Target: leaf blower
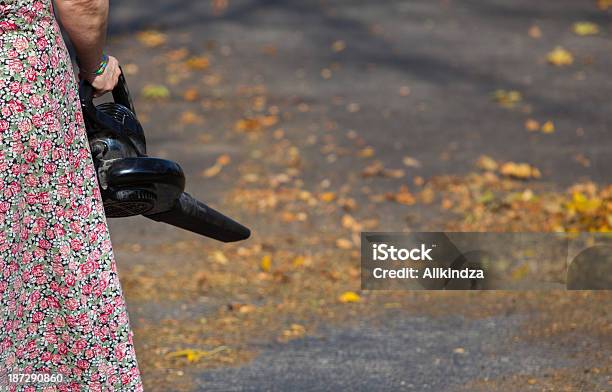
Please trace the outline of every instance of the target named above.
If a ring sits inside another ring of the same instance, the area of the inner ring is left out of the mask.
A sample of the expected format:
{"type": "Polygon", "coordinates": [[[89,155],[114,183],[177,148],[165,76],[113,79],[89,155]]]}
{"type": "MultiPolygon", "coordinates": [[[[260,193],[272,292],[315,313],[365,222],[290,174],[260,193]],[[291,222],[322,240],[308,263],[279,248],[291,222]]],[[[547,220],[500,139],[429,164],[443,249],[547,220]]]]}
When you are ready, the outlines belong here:
{"type": "Polygon", "coordinates": [[[131,97],[124,76],[121,75],[118,83],[112,93],[113,101],[95,105],[93,101],[94,88],[86,80],[80,83],[79,93],[86,127],[87,135],[100,188],[106,216],[111,218],[141,215],[158,222],[163,222],[201,235],[225,242],[232,242],[247,239],[250,235],[250,230],[244,226],[197,200],[184,191],[185,185],[185,177],[182,168],[176,162],[147,156],[144,131],[137,118],[131,97]]]}

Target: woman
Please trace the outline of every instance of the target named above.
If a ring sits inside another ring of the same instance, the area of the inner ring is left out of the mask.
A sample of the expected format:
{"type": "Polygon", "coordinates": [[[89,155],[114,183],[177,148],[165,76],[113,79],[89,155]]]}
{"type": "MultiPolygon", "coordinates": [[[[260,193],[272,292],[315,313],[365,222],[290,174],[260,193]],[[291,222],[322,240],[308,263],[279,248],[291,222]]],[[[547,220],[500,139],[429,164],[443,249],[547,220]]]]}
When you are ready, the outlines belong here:
{"type": "MultiPolygon", "coordinates": [[[[51,0],[1,0],[0,5],[0,390],[48,391],[142,391],[125,304],[118,278],[107,225],[87,140],[71,63],[54,16],[51,0]]],[[[120,73],[116,59],[103,54],[109,0],[55,0],[56,11],[76,50],[80,77],[89,81],[100,95],[113,89],[120,73]]]]}

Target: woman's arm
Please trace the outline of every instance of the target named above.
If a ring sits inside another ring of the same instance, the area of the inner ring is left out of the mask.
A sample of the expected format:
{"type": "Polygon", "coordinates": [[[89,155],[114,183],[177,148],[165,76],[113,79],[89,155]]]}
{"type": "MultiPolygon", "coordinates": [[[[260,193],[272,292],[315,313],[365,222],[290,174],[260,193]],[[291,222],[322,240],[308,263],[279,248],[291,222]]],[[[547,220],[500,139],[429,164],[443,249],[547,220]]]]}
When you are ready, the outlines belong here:
{"type": "Polygon", "coordinates": [[[106,40],[106,35],[109,6],[109,0],[55,0],[55,6],[56,12],[75,49],[79,63],[81,77],[89,81],[97,91],[97,96],[112,90],[117,83],[120,72],[117,60],[109,55],[107,68],[99,76],[94,73],[100,68],[103,58],[103,50],[106,40]]]}

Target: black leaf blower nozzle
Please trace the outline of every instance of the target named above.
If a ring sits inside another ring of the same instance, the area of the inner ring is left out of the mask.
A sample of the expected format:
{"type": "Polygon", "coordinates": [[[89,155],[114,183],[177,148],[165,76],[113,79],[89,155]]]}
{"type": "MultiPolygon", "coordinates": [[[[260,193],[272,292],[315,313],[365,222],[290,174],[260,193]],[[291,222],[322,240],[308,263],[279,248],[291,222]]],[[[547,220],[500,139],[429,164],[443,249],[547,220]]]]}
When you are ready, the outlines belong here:
{"type": "Polygon", "coordinates": [[[95,105],[93,101],[94,88],[86,81],[81,81],[79,92],[90,148],[99,183],[106,215],[108,218],[142,215],[155,221],[162,222],[208,237],[225,242],[232,242],[247,239],[250,235],[250,229],[202,203],[184,191],[185,185],[185,177],[182,169],[176,162],[147,156],[144,131],[137,117],[124,76],[122,74],[112,94],[114,101],[95,105]]]}

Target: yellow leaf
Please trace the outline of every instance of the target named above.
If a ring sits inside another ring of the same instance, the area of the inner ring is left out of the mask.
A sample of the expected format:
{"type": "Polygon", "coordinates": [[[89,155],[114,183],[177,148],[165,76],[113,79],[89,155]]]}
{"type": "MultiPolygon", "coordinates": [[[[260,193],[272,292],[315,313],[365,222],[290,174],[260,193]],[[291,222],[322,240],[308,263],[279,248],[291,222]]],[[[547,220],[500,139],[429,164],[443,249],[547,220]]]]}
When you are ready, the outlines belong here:
{"type": "Polygon", "coordinates": [[[558,46],[546,56],[549,63],[555,66],[560,66],[558,67],[570,65],[574,62],[574,58],[572,54],[561,46],[558,46]]]}
{"type": "Polygon", "coordinates": [[[552,133],[555,131],[555,127],[553,122],[551,121],[547,121],[542,125],[541,130],[542,132],[548,134],[552,133]]]}
{"type": "Polygon", "coordinates": [[[272,261],[270,256],[269,255],[265,255],[262,259],[260,265],[261,270],[265,272],[269,272],[271,269],[272,261]]]}
{"type": "Polygon", "coordinates": [[[343,303],[355,303],[360,301],[361,297],[356,293],[352,291],[349,291],[345,292],[339,296],[339,301],[343,303]]]}
{"type": "Polygon", "coordinates": [[[599,27],[597,24],[590,22],[584,21],[580,21],[582,22],[577,22],[573,24],[572,29],[574,33],[580,36],[582,36],[595,35],[599,33],[599,27]]]}
{"type": "Polygon", "coordinates": [[[228,259],[223,252],[217,250],[213,252],[212,255],[213,260],[219,264],[227,264],[228,260],[228,259]]]}
{"type": "Polygon", "coordinates": [[[498,168],[498,163],[492,158],[486,155],[481,155],[476,164],[480,169],[482,169],[486,171],[496,171],[498,168]]]}
{"type": "Polygon", "coordinates": [[[530,267],[528,263],[524,263],[516,268],[511,272],[511,278],[515,280],[519,280],[523,279],[528,275],[530,271],[530,267]]]}
{"type": "Polygon", "coordinates": [[[223,351],[229,350],[229,347],[225,346],[220,346],[210,351],[206,351],[194,349],[185,349],[172,352],[168,353],[167,356],[169,358],[184,358],[190,363],[198,362],[205,357],[211,356],[223,351]]]}
{"type": "Polygon", "coordinates": [[[137,39],[144,45],[148,47],[157,47],[162,45],[166,43],[167,39],[166,35],[158,31],[154,30],[148,30],[146,31],[142,31],[137,34],[137,39]]]}
{"type": "Polygon", "coordinates": [[[165,99],[169,97],[170,93],[167,87],[161,85],[149,84],[145,85],[142,91],[143,96],[148,99],[165,99]]]}
{"type": "Polygon", "coordinates": [[[302,267],[306,262],[306,258],[302,256],[296,256],[292,262],[293,267],[302,267]]]}
{"type": "Polygon", "coordinates": [[[335,193],[333,192],[326,192],[320,195],[320,200],[328,203],[334,201],[336,198],[337,197],[335,193]]]}
{"type": "Polygon", "coordinates": [[[513,90],[507,90],[499,89],[494,92],[494,98],[500,106],[507,108],[513,108],[522,101],[522,95],[519,91],[513,90]]]}
{"type": "Polygon", "coordinates": [[[538,169],[526,163],[521,163],[507,162],[502,165],[500,169],[500,173],[505,176],[520,179],[540,178],[541,174],[538,169]]]}
{"type": "Polygon", "coordinates": [[[358,156],[362,158],[369,158],[373,156],[375,152],[375,150],[371,147],[367,147],[359,151],[358,156]]]}
{"type": "Polygon", "coordinates": [[[342,51],[346,48],[346,44],[345,41],[340,40],[336,40],[332,45],[332,50],[337,53],[342,51]]]}
{"type": "Polygon", "coordinates": [[[596,212],[602,205],[602,200],[598,198],[588,198],[584,193],[578,192],[574,192],[572,196],[572,202],[569,203],[568,208],[583,214],[592,214],[596,212]]]}

